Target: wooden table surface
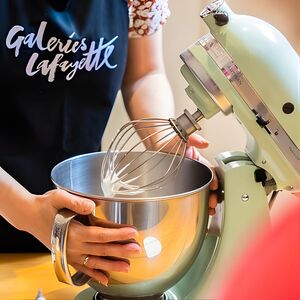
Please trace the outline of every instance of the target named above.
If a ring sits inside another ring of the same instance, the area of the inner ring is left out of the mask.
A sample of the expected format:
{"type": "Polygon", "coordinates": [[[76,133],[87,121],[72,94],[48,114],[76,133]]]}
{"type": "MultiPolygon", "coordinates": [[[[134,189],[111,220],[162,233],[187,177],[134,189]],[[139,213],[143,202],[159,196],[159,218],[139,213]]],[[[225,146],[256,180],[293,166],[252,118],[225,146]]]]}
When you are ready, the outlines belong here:
{"type": "Polygon", "coordinates": [[[35,300],[39,289],[40,289],[46,300],[73,300],[80,292],[89,287],[87,284],[81,287],[76,287],[61,283],[57,279],[52,264],[50,254],[0,254],[0,300],[35,300]]]}

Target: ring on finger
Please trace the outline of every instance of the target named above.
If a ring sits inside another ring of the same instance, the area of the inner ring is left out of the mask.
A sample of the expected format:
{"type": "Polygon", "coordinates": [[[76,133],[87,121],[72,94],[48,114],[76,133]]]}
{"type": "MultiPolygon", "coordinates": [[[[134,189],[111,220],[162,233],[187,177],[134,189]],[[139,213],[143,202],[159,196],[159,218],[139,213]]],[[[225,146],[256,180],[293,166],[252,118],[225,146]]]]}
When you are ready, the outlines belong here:
{"type": "Polygon", "coordinates": [[[83,264],[85,267],[89,259],[89,255],[86,255],[86,256],[84,259],[83,264]]]}

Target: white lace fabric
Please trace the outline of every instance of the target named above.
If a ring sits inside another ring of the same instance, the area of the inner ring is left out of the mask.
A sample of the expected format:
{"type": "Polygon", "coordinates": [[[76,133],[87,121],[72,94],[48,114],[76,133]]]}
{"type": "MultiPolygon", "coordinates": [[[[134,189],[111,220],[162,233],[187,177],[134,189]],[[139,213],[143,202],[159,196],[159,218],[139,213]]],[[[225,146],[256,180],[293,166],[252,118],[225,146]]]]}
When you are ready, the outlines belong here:
{"type": "Polygon", "coordinates": [[[129,10],[129,37],[132,38],[140,37],[153,34],[155,32],[165,23],[170,15],[170,11],[168,5],[168,0],[128,0],[129,10]]]}

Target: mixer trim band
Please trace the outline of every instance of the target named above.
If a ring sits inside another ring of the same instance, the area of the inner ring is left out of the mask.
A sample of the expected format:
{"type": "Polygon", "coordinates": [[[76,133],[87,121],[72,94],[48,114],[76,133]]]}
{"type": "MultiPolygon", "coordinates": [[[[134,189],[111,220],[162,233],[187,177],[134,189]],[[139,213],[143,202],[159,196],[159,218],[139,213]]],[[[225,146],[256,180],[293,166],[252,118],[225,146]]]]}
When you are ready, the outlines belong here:
{"type": "MultiPolygon", "coordinates": [[[[282,126],[264,103],[261,98],[227,52],[219,42],[209,33],[208,33],[199,40],[195,45],[198,46],[202,46],[213,60],[224,75],[227,78],[249,108],[255,115],[257,119],[257,123],[266,130],[286,158],[300,174],[300,151],[293,142],[282,126]]],[[[221,97],[222,93],[210,76],[203,70],[196,59],[188,49],[181,56],[184,61],[188,61],[187,65],[200,82],[210,94],[218,106],[220,106],[220,102],[215,100],[225,97],[225,96],[221,97]],[[213,83],[214,87],[208,90],[206,83],[213,83]]]]}
{"type": "Polygon", "coordinates": [[[232,105],[226,97],[219,88],[215,82],[204,69],[200,66],[198,61],[194,57],[192,53],[188,49],[179,56],[185,63],[193,74],[199,81],[203,87],[210,96],[225,115],[232,113],[232,105]]]}
{"type": "Polygon", "coordinates": [[[207,16],[213,12],[218,11],[216,10],[224,4],[224,0],[216,0],[212,2],[204,9],[202,11],[200,14],[200,17],[203,18],[207,17],[207,16]]]}

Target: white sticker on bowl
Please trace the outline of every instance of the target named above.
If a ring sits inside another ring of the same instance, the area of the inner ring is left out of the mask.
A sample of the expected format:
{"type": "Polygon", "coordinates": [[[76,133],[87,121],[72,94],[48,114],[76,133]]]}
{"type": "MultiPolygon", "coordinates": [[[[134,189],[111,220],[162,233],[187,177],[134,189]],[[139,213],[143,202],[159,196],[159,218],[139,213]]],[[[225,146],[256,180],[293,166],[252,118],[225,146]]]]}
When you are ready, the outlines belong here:
{"type": "Polygon", "coordinates": [[[148,258],[154,257],[160,254],[162,249],[161,243],[160,242],[157,238],[150,236],[146,238],[145,237],[144,241],[143,241],[146,254],[148,258]]]}

